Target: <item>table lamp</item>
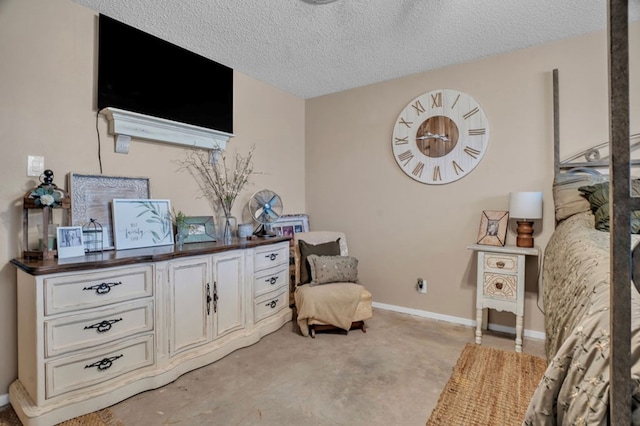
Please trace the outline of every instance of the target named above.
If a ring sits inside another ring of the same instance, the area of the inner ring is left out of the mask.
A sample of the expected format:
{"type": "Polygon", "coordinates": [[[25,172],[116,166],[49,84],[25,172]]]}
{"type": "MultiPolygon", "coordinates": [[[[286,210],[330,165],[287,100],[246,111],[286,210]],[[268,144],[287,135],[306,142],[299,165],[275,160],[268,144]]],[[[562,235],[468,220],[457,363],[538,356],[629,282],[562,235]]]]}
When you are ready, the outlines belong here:
{"type": "Polygon", "coordinates": [[[542,219],[542,192],[510,192],[509,211],[510,218],[516,219],[517,223],[517,233],[516,246],[529,248],[534,247],[534,240],[532,236],[533,232],[533,219],[542,219]]]}

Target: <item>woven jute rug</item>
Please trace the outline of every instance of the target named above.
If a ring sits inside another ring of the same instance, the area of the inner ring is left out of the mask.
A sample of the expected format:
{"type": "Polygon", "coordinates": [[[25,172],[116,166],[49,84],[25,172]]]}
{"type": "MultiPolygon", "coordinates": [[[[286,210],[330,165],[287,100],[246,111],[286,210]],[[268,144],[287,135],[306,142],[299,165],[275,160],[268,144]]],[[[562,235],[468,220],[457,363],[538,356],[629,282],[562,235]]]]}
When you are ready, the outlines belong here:
{"type": "MultiPolygon", "coordinates": [[[[68,420],[59,424],[58,426],[124,426],[124,423],[115,418],[111,411],[107,408],[68,420]]],[[[17,415],[11,406],[0,408],[0,426],[21,426],[22,424],[17,415]]]]}
{"type": "Polygon", "coordinates": [[[547,366],[546,361],[536,356],[497,349],[475,344],[466,344],[454,368],[453,373],[440,396],[437,405],[428,421],[426,426],[455,426],[459,425],[500,426],[521,425],[530,400],[547,366]]]}

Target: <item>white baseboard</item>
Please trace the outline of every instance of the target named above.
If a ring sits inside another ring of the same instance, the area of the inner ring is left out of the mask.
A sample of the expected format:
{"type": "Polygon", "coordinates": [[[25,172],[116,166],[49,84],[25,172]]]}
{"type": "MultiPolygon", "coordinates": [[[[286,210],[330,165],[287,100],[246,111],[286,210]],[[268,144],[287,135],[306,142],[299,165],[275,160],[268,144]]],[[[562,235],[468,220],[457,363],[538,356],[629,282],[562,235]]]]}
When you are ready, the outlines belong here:
{"type": "Polygon", "coordinates": [[[2,407],[9,404],[9,394],[0,394],[0,407],[2,407]]]}
{"type": "MultiPolygon", "coordinates": [[[[472,327],[476,327],[476,321],[464,318],[440,314],[432,312],[376,302],[372,302],[372,306],[379,309],[397,312],[427,318],[463,325],[472,327]]],[[[515,334],[515,327],[504,326],[492,323],[488,324],[488,329],[491,330],[506,333],[515,334]]],[[[524,329],[524,337],[542,340],[545,340],[546,336],[545,333],[533,330],[524,329]]]]}

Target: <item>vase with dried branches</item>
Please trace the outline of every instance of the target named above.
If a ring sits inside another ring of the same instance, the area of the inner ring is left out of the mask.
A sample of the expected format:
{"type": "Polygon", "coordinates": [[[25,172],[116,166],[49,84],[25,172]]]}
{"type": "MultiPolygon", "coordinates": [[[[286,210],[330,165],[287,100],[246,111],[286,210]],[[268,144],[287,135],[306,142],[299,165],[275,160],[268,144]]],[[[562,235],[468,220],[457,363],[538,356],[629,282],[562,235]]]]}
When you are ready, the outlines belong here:
{"type": "Polygon", "coordinates": [[[225,151],[217,154],[199,150],[188,151],[184,159],[178,161],[182,168],[186,169],[195,179],[201,192],[201,196],[207,199],[215,211],[222,210],[224,218],[219,224],[225,244],[231,241],[235,219],[231,213],[233,205],[240,192],[249,181],[250,176],[254,173],[252,159],[255,148],[253,145],[245,157],[236,151],[233,160],[229,160],[225,151]]]}

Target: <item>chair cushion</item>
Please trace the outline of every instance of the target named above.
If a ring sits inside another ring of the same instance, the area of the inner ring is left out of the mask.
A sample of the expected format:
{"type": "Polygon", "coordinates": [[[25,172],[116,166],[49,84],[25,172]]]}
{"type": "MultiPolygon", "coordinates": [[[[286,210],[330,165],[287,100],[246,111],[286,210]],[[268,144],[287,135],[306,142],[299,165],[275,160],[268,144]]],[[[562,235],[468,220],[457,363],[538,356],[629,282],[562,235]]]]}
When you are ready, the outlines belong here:
{"type": "Polygon", "coordinates": [[[347,256],[319,256],[314,254],[307,256],[309,267],[309,271],[311,278],[309,285],[319,285],[331,283],[344,282],[358,283],[358,261],[355,257],[347,256]]]}
{"type": "Polygon", "coordinates": [[[294,294],[297,313],[297,321],[303,336],[308,336],[308,320],[316,320],[326,324],[330,324],[346,330],[350,328],[355,313],[362,300],[364,287],[362,285],[353,283],[331,283],[317,286],[303,285],[297,287],[294,294]]]}
{"type": "Polygon", "coordinates": [[[307,256],[314,254],[320,256],[335,256],[340,255],[340,237],[336,241],[332,241],[315,245],[307,243],[303,240],[298,240],[298,244],[300,255],[300,285],[308,283],[312,280],[309,271],[309,264],[307,258],[307,256]]]}

